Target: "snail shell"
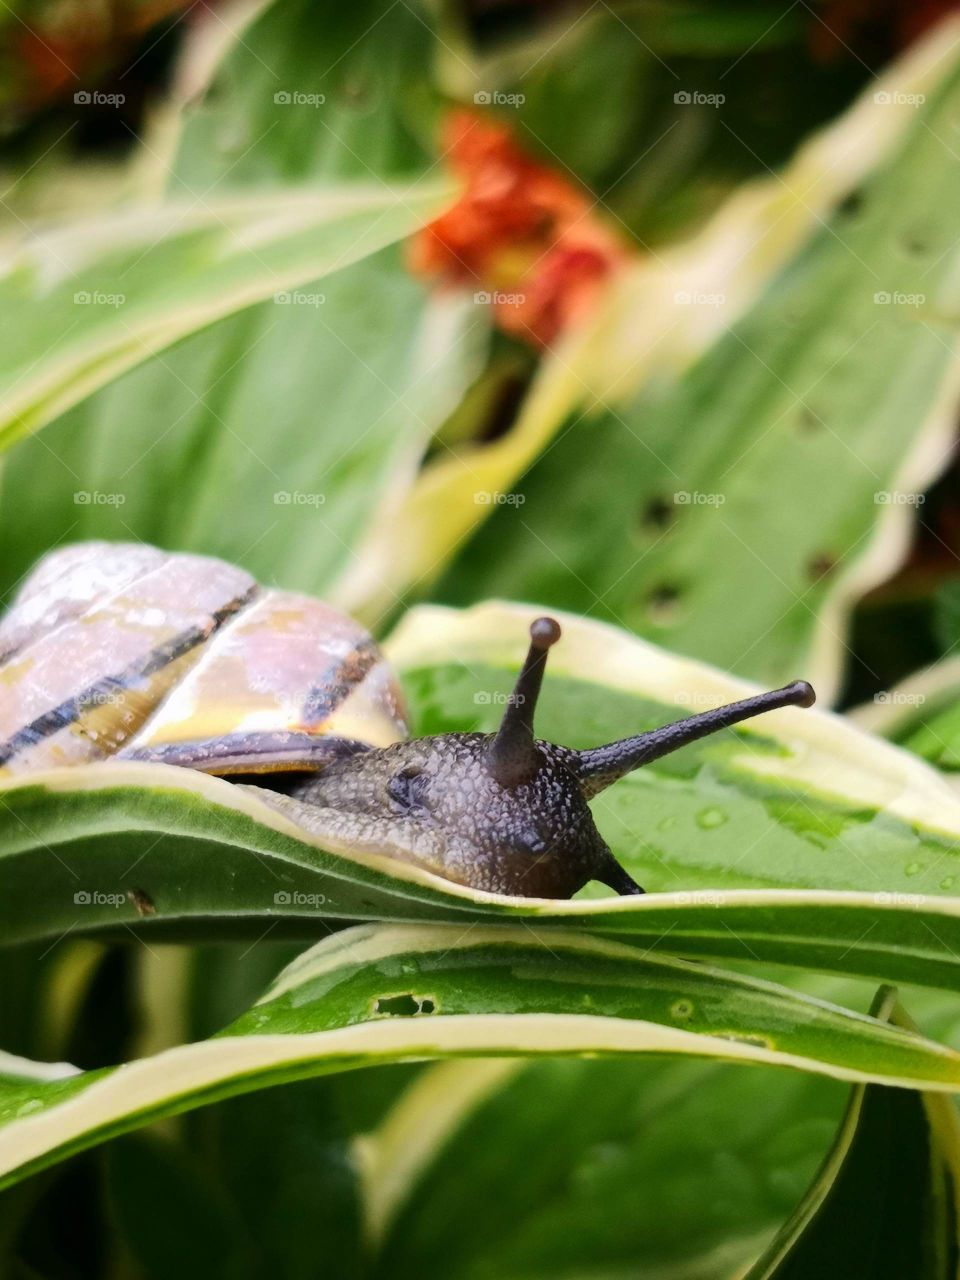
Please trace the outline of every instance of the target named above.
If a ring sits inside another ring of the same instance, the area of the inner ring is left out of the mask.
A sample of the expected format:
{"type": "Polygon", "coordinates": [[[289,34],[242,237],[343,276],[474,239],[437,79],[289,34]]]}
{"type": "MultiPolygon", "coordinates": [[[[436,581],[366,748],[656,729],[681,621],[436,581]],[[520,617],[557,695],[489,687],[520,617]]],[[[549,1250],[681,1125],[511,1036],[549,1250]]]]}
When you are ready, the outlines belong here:
{"type": "Polygon", "coordinates": [[[213,558],[161,551],[144,545],[89,542],[61,548],[47,555],[28,576],[0,624],[0,774],[88,763],[118,754],[191,765],[212,773],[255,773],[290,769],[361,746],[386,746],[409,737],[400,685],[371,637],[360,625],[327,604],[300,594],[261,587],[244,571],[213,558]]]}

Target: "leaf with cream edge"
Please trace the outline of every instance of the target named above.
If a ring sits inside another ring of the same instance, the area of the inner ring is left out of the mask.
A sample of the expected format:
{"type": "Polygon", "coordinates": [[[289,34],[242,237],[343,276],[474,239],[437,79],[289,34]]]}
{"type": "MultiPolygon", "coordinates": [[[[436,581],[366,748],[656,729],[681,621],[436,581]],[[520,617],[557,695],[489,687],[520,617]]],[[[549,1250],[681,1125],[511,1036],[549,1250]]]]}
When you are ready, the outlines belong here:
{"type": "Polygon", "coordinates": [[[15,1181],[59,1159],[152,1120],[271,1083],[391,1062],[464,1056],[673,1054],[796,1068],[850,1081],[877,1081],[909,1088],[960,1092],[960,1054],[919,1036],[773,984],[669,957],[652,958],[644,949],[556,930],[545,944],[534,932],[510,927],[368,926],[339,933],[292,962],[257,1005],[212,1039],[184,1045],[124,1066],[88,1072],[15,1060],[0,1064],[0,1185],[15,1181]]]}
{"type": "MultiPolygon", "coordinates": [[[[960,1124],[955,1106],[940,1095],[895,1091],[876,1085],[856,1086],[832,1148],[806,1196],[760,1260],[749,1271],[744,1280],[801,1280],[808,1276],[869,1274],[872,1280],[955,1280],[958,1268],[958,1223],[960,1219],[960,1124]]],[[[881,989],[871,1013],[879,1019],[911,1030],[913,1024],[898,1005],[895,991],[881,989]]]]}
{"type": "MultiPolygon", "coordinates": [[[[13,943],[78,931],[133,931],[159,937],[259,937],[268,922],[274,936],[318,937],[333,920],[536,921],[539,929],[573,926],[675,952],[778,963],[960,989],[960,900],[949,892],[960,872],[960,797],[924,762],[818,709],[784,710],[690,746],[619,781],[594,802],[599,827],[620,860],[650,892],[641,898],[552,900],[512,898],[470,890],[391,856],[381,847],[349,847],[333,832],[329,812],[187,770],[114,762],[8,779],[0,789],[0,938],[13,943]]],[[[537,735],[580,748],[615,739],[751,693],[752,687],[692,660],[676,657],[605,624],[561,615],[565,636],[553,649],[537,718],[537,735]]],[[[533,607],[490,603],[461,613],[430,606],[413,611],[386,645],[407,687],[416,733],[493,729],[527,644],[533,607]]]]}
{"type": "Polygon", "coordinates": [[[433,1064],[401,1092],[386,1115],[353,1142],[353,1165],[360,1173],[367,1242],[378,1261],[378,1274],[404,1278],[442,1273],[451,1277],[633,1275],[642,1257],[644,1280],[731,1280],[755,1259],[812,1180],[842,1111],[844,1088],[837,1082],[807,1073],[746,1071],[728,1063],[650,1057],[641,1059],[480,1059],[433,1064]],[[523,1170],[505,1184],[504,1170],[523,1170]]]}
{"type": "MultiPolygon", "coordinates": [[[[940,51],[935,85],[927,84],[896,149],[764,289],[756,303],[682,377],[649,382],[625,403],[613,403],[590,424],[574,423],[523,479],[521,511],[501,505],[436,587],[436,598],[455,605],[490,596],[530,597],[618,622],[692,656],[713,659],[739,674],[779,685],[799,661],[825,701],[832,701],[841,682],[850,610],[865,592],[891,575],[906,553],[916,514],[910,498],[928,486],[952,457],[960,384],[958,250],[949,211],[960,199],[960,176],[952,141],[960,94],[957,28],[954,21],[930,38],[940,51]]],[[[681,312],[726,311],[722,288],[683,286],[681,312]]],[[[866,94],[878,116],[901,100],[872,82],[866,94]]]]}
{"type": "Polygon", "coordinates": [[[852,721],[870,732],[881,734],[948,773],[956,773],[960,768],[960,657],[951,656],[909,676],[893,688],[878,695],[873,702],[853,708],[848,714],[852,721]]]}
{"type": "Polygon", "coordinates": [[[905,53],[836,122],[807,141],[783,171],[737,189],[692,240],[645,254],[616,278],[590,317],[545,357],[510,431],[487,445],[447,447],[429,464],[401,508],[372,530],[348,576],[338,586],[338,600],[363,616],[379,616],[395,591],[429,587],[456,550],[461,552],[436,590],[444,602],[462,604],[491,595],[545,595],[555,606],[593,612],[669,638],[671,647],[718,659],[750,676],[769,679],[800,654],[812,653],[823,697],[833,696],[844,614],[859,591],[888,574],[908,541],[912,507],[874,502],[876,490],[921,488],[945,465],[953,432],[960,368],[953,346],[954,289],[940,261],[936,298],[928,278],[916,283],[954,245],[950,217],[958,178],[943,147],[930,157],[938,133],[948,135],[956,105],[959,23],[950,19],[905,53]],[[862,500],[853,517],[833,514],[832,539],[857,545],[843,583],[794,581],[796,569],[833,545],[806,547],[824,528],[809,520],[809,497],[796,479],[818,464],[815,480],[838,503],[833,488],[859,448],[866,464],[853,476],[862,500]],[[645,596],[667,573],[691,583],[692,605],[668,626],[649,615],[645,596]],[[774,538],[781,549],[772,573],[753,589],[750,612],[730,609],[730,563],[735,585],[761,568],[738,538],[761,550],[774,538]],[[726,503],[675,507],[675,530],[637,517],[686,489],[711,494],[720,488],[726,503]],[[883,209],[856,244],[841,205],[869,183],[883,209]],[[889,244],[930,219],[930,207],[940,209],[929,249],[892,257],[889,244]],[[921,324],[911,306],[874,306],[876,292],[919,292],[932,294],[921,324]],[[883,376],[866,379],[837,366],[847,353],[875,364],[880,333],[885,345],[883,376]],[[513,491],[526,471],[523,512],[477,497],[513,491]],[[754,497],[759,490],[783,493],[764,522],[754,497]],[[608,460],[601,468],[582,465],[600,449],[608,460]],[[819,382],[832,373],[830,412],[819,382]],[[815,401],[811,423],[802,418],[806,393],[815,401]],[[803,503],[784,518],[793,490],[803,503]],[[795,603],[810,588],[811,608],[795,603]],[[873,345],[857,343],[875,326],[873,345]],[[775,468],[778,450],[787,480],[775,468]]]}
{"type": "MultiPolygon", "coordinates": [[[[282,306],[272,298],[206,326],[116,378],[8,454],[0,480],[0,594],[6,593],[51,545],[84,539],[131,540],[219,556],[250,570],[259,580],[330,597],[372,519],[385,519],[412,482],[430,437],[459,401],[481,364],[487,329],[470,298],[432,296],[406,269],[402,244],[396,243],[322,279],[305,281],[282,306]],[[231,494],[231,520],[223,520],[223,493],[231,494]],[[82,503],[83,493],[117,497],[82,503]]],[[[418,12],[401,5],[386,13],[372,0],[341,6],[318,6],[307,0],[284,0],[229,10],[185,34],[158,136],[148,135],[137,154],[136,171],[152,165],[151,184],[197,210],[208,208],[220,191],[282,202],[302,191],[371,189],[400,192],[416,175],[439,174],[425,124],[413,127],[436,99],[429,71],[436,41],[418,12]],[[324,110],[278,104],[276,67],[291,85],[307,85],[324,110]],[[421,106],[411,116],[409,98],[414,89],[421,106]]]]}
{"type": "Polygon", "coordinates": [[[59,227],[34,227],[3,245],[0,254],[0,405],[0,449],[35,431],[97,388],[183,337],[266,298],[355,263],[412,232],[450,199],[451,187],[438,182],[388,183],[377,182],[235,194],[192,203],[175,201],[127,209],[59,227]]]}

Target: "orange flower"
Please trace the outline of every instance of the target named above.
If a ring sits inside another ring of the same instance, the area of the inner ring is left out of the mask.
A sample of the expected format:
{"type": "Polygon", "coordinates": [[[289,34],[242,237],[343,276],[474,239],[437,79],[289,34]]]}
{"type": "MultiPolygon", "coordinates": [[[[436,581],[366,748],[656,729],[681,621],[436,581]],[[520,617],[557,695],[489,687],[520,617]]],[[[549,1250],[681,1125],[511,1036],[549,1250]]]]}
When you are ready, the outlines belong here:
{"type": "Polygon", "coordinates": [[[627,256],[627,249],[595,214],[595,203],[588,194],[550,168],[533,159],[518,145],[508,125],[463,108],[449,114],[442,133],[445,156],[466,190],[453,206],[412,239],[408,261],[415,272],[489,295],[499,327],[536,345],[547,346],[588,310],[601,284],[627,256]]]}

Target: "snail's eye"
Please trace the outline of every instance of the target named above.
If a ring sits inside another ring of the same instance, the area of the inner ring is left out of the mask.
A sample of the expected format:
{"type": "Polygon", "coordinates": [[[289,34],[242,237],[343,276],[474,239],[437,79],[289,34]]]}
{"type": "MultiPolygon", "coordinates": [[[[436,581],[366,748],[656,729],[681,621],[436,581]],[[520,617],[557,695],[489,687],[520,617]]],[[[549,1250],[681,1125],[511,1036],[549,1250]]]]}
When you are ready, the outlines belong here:
{"type": "Polygon", "coordinates": [[[412,765],[404,767],[387,782],[387,791],[392,803],[404,813],[424,807],[427,779],[420,766],[412,765]]]}

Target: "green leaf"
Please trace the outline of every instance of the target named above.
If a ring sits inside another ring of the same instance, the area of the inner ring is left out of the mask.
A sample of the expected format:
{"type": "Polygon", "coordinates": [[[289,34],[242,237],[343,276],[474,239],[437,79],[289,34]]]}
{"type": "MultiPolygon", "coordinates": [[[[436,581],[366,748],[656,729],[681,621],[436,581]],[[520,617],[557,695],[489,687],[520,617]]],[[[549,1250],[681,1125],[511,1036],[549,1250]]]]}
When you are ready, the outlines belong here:
{"type": "Polygon", "coordinates": [[[919,721],[911,732],[900,738],[900,745],[945,770],[954,772],[960,769],[960,703],[954,702],[932,716],[916,717],[919,721]]]}
{"type": "MultiPolygon", "coordinates": [[[[954,1280],[958,1266],[958,1220],[960,1216],[960,1124],[954,1104],[939,1096],[860,1085],[854,1089],[834,1145],[806,1196],[760,1261],[749,1272],[745,1280],[799,1280],[816,1275],[870,1275],[873,1280],[954,1280]]],[[[880,992],[873,1015],[899,1026],[913,1025],[896,1006],[895,992],[880,992]]]]}
{"type": "Polygon", "coordinates": [[[908,500],[937,475],[950,455],[960,392],[957,334],[960,258],[949,210],[960,200],[960,169],[953,154],[953,122],[960,107],[955,25],[939,31],[925,54],[937,67],[918,77],[920,106],[906,106],[901,95],[910,78],[905,65],[880,89],[873,81],[863,100],[783,177],[770,180],[783,206],[764,231],[741,219],[742,241],[715,242],[725,276],[708,260],[697,277],[664,268],[660,305],[640,311],[627,305],[608,333],[608,366],[622,344],[640,371],[630,380],[622,368],[614,393],[599,387],[600,409],[588,418],[569,407],[565,431],[523,478],[498,485],[515,500],[491,507],[491,519],[458,557],[436,589],[436,598],[459,605],[490,596],[532,598],[611,621],[752,678],[779,683],[803,667],[829,700],[837,691],[849,610],[863,592],[890,574],[904,554],[915,509],[908,500]],[[674,376],[676,343],[696,328],[718,340],[686,371],[674,376]],[[905,130],[885,155],[878,142],[901,104],[905,130]],[[760,299],[741,315],[742,288],[762,284],[760,299]],[[866,136],[874,147],[873,169],[862,158],[866,136]],[[842,203],[841,173],[853,186],[842,203]]]}
{"type": "Polygon", "coordinates": [[[642,1275],[653,1280],[714,1280],[748,1266],[811,1182],[842,1110],[843,1091],[837,1082],[795,1072],[754,1072],[724,1063],[668,1060],[513,1060],[446,1062],[429,1068],[401,1094],[379,1125],[358,1139],[353,1148],[363,1175],[370,1245],[382,1274],[406,1278],[434,1273],[483,1280],[497,1276],[634,1275],[642,1259],[642,1275]]]}
{"type": "Polygon", "coordinates": [[[170,106],[176,113],[171,186],[197,195],[224,180],[243,187],[297,183],[320,178],[364,178],[377,182],[436,167],[431,133],[440,102],[433,76],[438,40],[430,7],[420,3],[385,9],[374,0],[359,0],[348,6],[318,6],[307,0],[267,0],[251,23],[227,36],[224,27],[195,34],[196,45],[213,39],[220,47],[212,52],[187,48],[181,80],[174,88],[170,106]],[[205,64],[199,77],[190,60],[205,64]]]}
{"type": "Polygon", "coordinates": [[[848,714],[853,722],[870,732],[882,735],[948,773],[960,769],[960,660],[955,655],[946,657],[926,668],[914,673],[895,687],[878,693],[870,703],[856,707],[848,714]]]}
{"type": "Polygon", "coordinates": [[[288,967],[256,1006],[211,1040],[185,1045],[121,1067],[83,1073],[13,1060],[0,1085],[0,1186],[76,1151],[157,1118],[267,1084],[392,1061],[464,1056],[667,1053],[793,1067],[851,1081],[882,1081],[904,1086],[960,1091],[960,1054],[914,1034],[765,982],[670,958],[651,959],[644,949],[559,931],[547,943],[521,928],[404,927],[374,926],[347,931],[320,944],[288,967]]]}
{"type": "Polygon", "coordinates": [[[367,185],[216,196],[203,203],[176,202],[125,211],[50,230],[30,229],[0,259],[0,449],[36,430],[94,390],[174,341],[242,308],[348,266],[411,232],[450,196],[442,185],[367,185]]]}
{"type": "MultiPolygon", "coordinates": [[[[481,355],[486,332],[470,302],[430,298],[406,270],[400,246],[391,246],[321,280],[314,268],[297,289],[276,280],[265,292],[289,301],[265,301],[187,337],[113,382],[8,455],[0,487],[0,589],[9,589],[49,545],[82,538],[131,539],[222,556],[251,570],[259,579],[336,596],[371,525],[388,524],[432,432],[457,402],[481,355]],[[230,520],[223,519],[225,495],[229,495],[230,520]]],[[[219,21],[198,30],[168,111],[164,150],[175,153],[166,181],[171,198],[203,212],[225,191],[282,208],[306,189],[367,189],[398,208],[380,215],[381,244],[393,220],[397,239],[416,224],[400,198],[411,177],[435,164],[410,122],[418,117],[408,104],[414,84],[426,98],[433,41],[429,27],[405,4],[384,13],[369,4],[334,7],[277,0],[246,30],[229,35],[219,21]],[[217,49],[194,48],[215,37],[217,49]]],[[[161,250],[146,254],[138,268],[163,283],[161,250]]],[[[395,600],[390,584],[377,583],[391,611],[395,600]]],[[[436,168],[423,189],[437,188],[436,168]]],[[[126,308],[108,312],[119,325],[126,308]]]]}
{"type": "Polygon", "coordinates": [[[132,1255],[146,1280],[158,1280],[175,1275],[186,1280],[252,1280],[241,1219],[216,1186],[203,1176],[202,1171],[178,1146],[153,1136],[137,1135],[113,1144],[106,1160],[105,1181],[111,1216],[124,1241],[125,1251],[132,1255]]]}
{"type": "Polygon", "coordinates": [[[461,308],[428,304],[419,286],[405,275],[398,251],[388,250],[318,283],[319,306],[263,304],[195,336],[129,373],[9,453],[0,481],[0,581],[8,591],[50,545],[86,538],[131,539],[211,554],[242,564],[262,580],[332,596],[373,518],[386,518],[392,494],[415,464],[433,425],[455,399],[476,358],[461,308]],[[223,501],[230,494],[231,519],[223,519],[223,501]]]}

